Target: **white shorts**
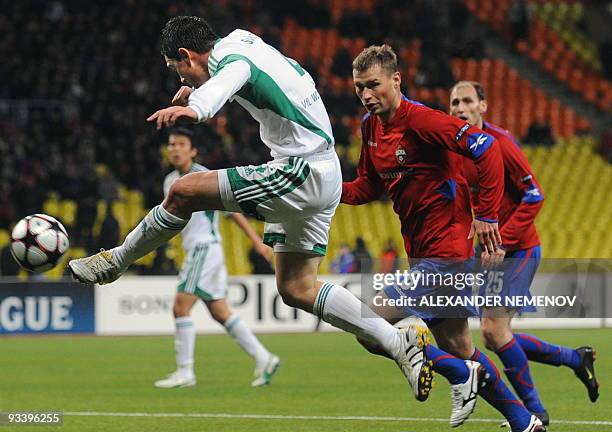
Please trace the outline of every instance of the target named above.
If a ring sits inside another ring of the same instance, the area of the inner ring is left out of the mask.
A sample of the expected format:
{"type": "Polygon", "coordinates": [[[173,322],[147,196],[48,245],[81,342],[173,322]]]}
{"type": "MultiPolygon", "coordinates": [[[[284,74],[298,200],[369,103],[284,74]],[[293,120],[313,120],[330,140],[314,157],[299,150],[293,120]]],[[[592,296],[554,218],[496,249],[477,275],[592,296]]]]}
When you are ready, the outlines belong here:
{"type": "Polygon", "coordinates": [[[342,188],[342,178],[340,165],[336,152],[333,150],[304,158],[292,156],[280,158],[258,166],[242,166],[218,171],[219,185],[223,203],[227,211],[244,213],[266,221],[264,232],[264,243],[274,247],[274,252],[306,252],[325,256],[328,241],[331,220],[340,201],[342,188]]]}
{"type": "Polygon", "coordinates": [[[180,281],[177,288],[179,292],[197,295],[203,300],[207,301],[225,298],[227,294],[227,273],[224,261],[223,250],[220,243],[199,243],[191,249],[179,274],[180,281]]]}

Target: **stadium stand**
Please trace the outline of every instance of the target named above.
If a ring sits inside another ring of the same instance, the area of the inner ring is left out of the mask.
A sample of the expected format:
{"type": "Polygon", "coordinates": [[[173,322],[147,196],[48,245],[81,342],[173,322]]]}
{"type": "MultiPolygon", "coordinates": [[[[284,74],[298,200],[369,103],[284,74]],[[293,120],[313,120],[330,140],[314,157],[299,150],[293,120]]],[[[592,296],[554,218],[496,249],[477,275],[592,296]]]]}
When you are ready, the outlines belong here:
{"type": "MultiPolygon", "coordinates": [[[[609,111],[612,107],[612,83],[601,74],[601,61],[595,44],[582,32],[578,31],[575,23],[583,17],[584,7],[580,2],[570,1],[552,1],[536,0],[530,2],[534,13],[530,21],[526,38],[513,41],[518,52],[527,56],[538,64],[551,75],[602,111],[609,111]]],[[[465,4],[479,20],[489,25],[494,30],[502,34],[508,39],[512,39],[512,31],[508,16],[511,8],[515,2],[511,0],[501,0],[497,2],[491,2],[487,0],[466,0],[465,4]]]]}
{"type": "MultiPolygon", "coordinates": [[[[314,75],[331,116],[346,178],[352,178],[359,155],[359,127],[362,110],[352,87],[350,61],[367,44],[388,42],[399,54],[406,93],[412,98],[445,110],[449,86],[457,79],[480,80],[487,89],[492,107],[488,119],[512,130],[518,136],[524,136],[532,122],[542,119],[549,123],[558,142],[553,148],[535,147],[526,150],[543,185],[547,200],[539,220],[546,257],[610,256],[612,241],[599,214],[610,214],[610,203],[604,195],[612,186],[612,167],[594,152],[595,139],[579,136],[591,130],[590,122],[540,90],[499,59],[486,58],[481,35],[473,22],[478,18],[507,33],[507,15],[512,1],[446,0],[434,9],[428,1],[416,1],[407,9],[398,1],[347,0],[279,2],[270,0],[182,2],[170,5],[160,0],[144,3],[136,2],[84,3],[55,0],[42,8],[33,0],[9,3],[0,22],[0,56],[0,80],[10,84],[0,88],[0,248],[8,243],[11,224],[24,215],[41,211],[58,216],[69,229],[73,246],[65,259],[81,256],[100,248],[103,223],[116,221],[120,239],[161,197],[162,180],[169,168],[163,160],[164,135],[156,133],[144,120],[148,114],[166,103],[178,86],[178,79],[165,69],[158,47],[158,33],[168,16],[193,13],[210,19],[222,35],[237,25],[255,32],[301,63],[314,75]],[[39,68],[23,66],[38,57],[39,68]],[[450,22],[451,26],[440,28],[442,22],[450,22]]],[[[610,109],[610,83],[602,77],[593,42],[572,26],[561,25],[578,18],[582,12],[577,2],[561,2],[557,8],[538,0],[527,41],[517,42],[518,52],[534,59],[602,110],[610,109]]],[[[259,141],[259,128],[246,112],[230,105],[210,123],[195,128],[204,163],[212,168],[262,162],[270,158],[259,141]]],[[[375,256],[381,252],[388,237],[400,244],[399,223],[388,203],[381,202],[361,207],[340,207],[333,224],[329,255],[333,258],[341,242],[350,242],[361,235],[375,256]]],[[[232,274],[249,273],[248,241],[232,223],[222,218],[221,228],[226,244],[226,262],[232,274]]],[[[144,258],[137,270],[152,273],[183,259],[176,241],[168,248],[144,258]]],[[[63,265],[49,275],[60,276],[63,265]]]]}

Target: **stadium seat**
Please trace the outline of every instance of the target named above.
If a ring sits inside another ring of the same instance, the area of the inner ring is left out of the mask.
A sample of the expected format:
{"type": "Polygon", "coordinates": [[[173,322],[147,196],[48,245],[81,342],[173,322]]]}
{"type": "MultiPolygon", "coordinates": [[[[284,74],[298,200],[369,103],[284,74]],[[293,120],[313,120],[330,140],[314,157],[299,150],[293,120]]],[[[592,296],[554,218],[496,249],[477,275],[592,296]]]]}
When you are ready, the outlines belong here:
{"type": "MultiPolygon", "coordinates": [[[[488,93],[489,109],[487,116],[491,122],[496,123],[508,128],[519,137],[526,135],[529,126],[541,114],[551,124],[554,136],[565,137],[590,130],[590,122],[586,119],[578,116],[569,108],[561,106],[559,101],[549,99],[544,92],[533,87],[529,81],[522,79],[517,71],[509,68],[504,62],[498,59],[492,61],[487,59],[479,61],[475,60],[453,59],[452,64],[453,71],[464,80],[473,80],[480,81],[485,87],[488,93]]],[[[426,91],[419,91],[416,93],[428,100],[432,96],[426,91]]]]}
{"type": "Polygon", "coordinates": [[[4,248],[6,246],[10,243],[10,234],[8,230],[0,229],[0,249],[4,248]]]}

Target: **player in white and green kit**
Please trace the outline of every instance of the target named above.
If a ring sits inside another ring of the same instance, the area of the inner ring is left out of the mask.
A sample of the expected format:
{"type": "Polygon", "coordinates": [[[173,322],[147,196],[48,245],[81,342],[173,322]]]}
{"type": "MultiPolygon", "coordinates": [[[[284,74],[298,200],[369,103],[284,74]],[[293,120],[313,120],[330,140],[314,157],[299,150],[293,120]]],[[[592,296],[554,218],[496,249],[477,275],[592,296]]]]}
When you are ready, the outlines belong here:
{"type": "MultiPolygon", "coordinates": [[[[189,221],[182,231],[182,246],[186,253],[186,260],[180,272],[178,288],[173,307],[175,322],[175,349],[177,369],[166,378],[155,382],[155,387],[166,388],[187,387],[197,384],[194,372],[194,356],[196,333],[190,313],[198,298],[202,300],[213,318],[223,326],[245,352],[254,358],[256,364],[252,386],[261,386],[269,383],[280,363],[279,357],[271,353],[263,346],[246,324],[238,315],[231,310],[226,300],[227,290],[227,272],[225,267],[221,236],[219,230],[219,211],[202,211],[193,213],[189,221]]],[[[163,186],[165,196],[167,196],[174,182],[189,173],[209,171],[203,166],[194,162],[197,152],[191,130],[184,128],[176,128],[169,134],[167,147],[169,159],[175,169],[166,176],[163,186]]],[[[250,225],[244,216],[238,213],[231,213],[229,217],[233,219],[251,240],[256,251],[264,256],[268,256],[268,248],[262,243],[262,239],[250,225]]]]}
{"type": "Polygon", "coordinates": [[[68,264],[75,278],[84,283],[107,283],[116,279],[137,259],[169,240],[183,229],[194,211],[223,210],[251,214],[266,221],[264,241],[274,246],[277,288],[285,303],[315,314],[332,325],[366,339],[376,341],[391,354],[408,380],[417,399],[426,400],[431,389],[432,371],[423,349],[427,337],[419,328],[412,326],[405,332],[399,331],[374,313],[343,287],[318,281],[318,269],[327,246],[330,224],[341,195],[341,172],[328,115],[311,76],[294,61],[287,58],[256,35],[243,30],[236,30],[220,39],[205,20],[197,17],[180,16],[171,19],[162,31],[162,53],[169,68],[177,72],[185,86],[178,91],[173,100],[174,106],[156,112],[147,119],[156,123],[158,129],[174,125],[177,120],[200,122],[208,120],[228,101],[237,101],[259,122],[261,139],[270,150],[273,160],[265,164],[189,174],[174,182],[164,202],[153,209],[126,238],[123,245],[87,258],[72,261],[68,264]]]}

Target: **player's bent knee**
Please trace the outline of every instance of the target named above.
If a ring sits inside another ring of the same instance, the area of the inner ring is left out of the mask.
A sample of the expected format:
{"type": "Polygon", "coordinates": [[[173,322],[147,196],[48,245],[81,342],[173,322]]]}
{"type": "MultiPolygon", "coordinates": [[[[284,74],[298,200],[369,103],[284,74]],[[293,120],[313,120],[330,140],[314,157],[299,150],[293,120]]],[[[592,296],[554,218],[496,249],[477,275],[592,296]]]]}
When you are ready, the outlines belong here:
{"type": "Polygon", "coordinates": [[[473,344],[471,338],[460,335],[456,335],[456,336],[443,340],[438,341],[438,345],[445,351],[454,356],[458,358],[464,359],[468,359],[472,356],[473,352],[473,344]]]}
{"type": "Polygon", "coordinates": [[[490,324],[488,325],[484,324],[484,320],[481,327],[481,334],[483,343],[488,350],[495,351],[503,345],[502,338],[504,335],[504,333],[499,331],[499,329],[494,325],[490,324]]]}
{"type": "Polygon", "coordinates": [[[301,290],[292,285],[291,287],[285,287],[283,288],[279,287],[279,293],[284,303],[288,306],[305,310],[311,309],[311,305],[308,300],[308,296],[301,290]]]}
{"type": "Polygon", "coordinates": [[[294,294],[293,292],[289,290],[285,290],[281,291],[279,289],[279,293],[283,301],[287,306],[294,307],[299,307],[300,300],[299,296],[294,294]]]}
{"type": "Polygon", "coordinates": [[[185,317],[190,315],[191,309],[197,298],[194,296],[183,293],[177,293],[174,301],[173,308],[173,314],[175,318],[185,317]]]}
{"type": "Polygon", "coordinates": [[[222,325],[226,322],[230,315],[223,313],[215,311],[211,311],[211,315],[215,321],[222,325]]]}
{"type": "Polygon", "coordinates": [[[164,202],[164,206],[169,212],[178,216],[190,215],[192,213],[190,201],[194,199],[196,195],[194,189],[186,182],[182,178],[175,181],[171,187],[169,192],[164,202]]]}
{"type": "Polygon", "coordinates": [[[232,314],[232,312],[227,306],[223,307],[210,307],[210,304],[209,306],[209,311],[211,315],[215,321],[222,325],[229,319],[232,314]]]}
{"type": "Polygon", "coordinates": [[[171,213],[175,215],[186,219],[190,217],[192,213],[205,210],[219,210],[224,208],[220,195],[219,189],[217,171],[209,171],[207,172],[199,172],[188,174],[180,178],[173,183],[163,204],[164,208],[171,213]]]}
{"type": "Polygon", "coordinates": [[[173,314],[175,318],[185,317],[190,315],[190,311],[191,307],[182,303],[178,303],[176,301],[173,307],[173,314]]]}

